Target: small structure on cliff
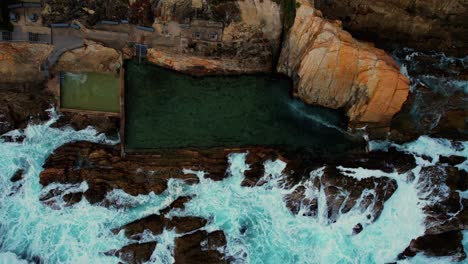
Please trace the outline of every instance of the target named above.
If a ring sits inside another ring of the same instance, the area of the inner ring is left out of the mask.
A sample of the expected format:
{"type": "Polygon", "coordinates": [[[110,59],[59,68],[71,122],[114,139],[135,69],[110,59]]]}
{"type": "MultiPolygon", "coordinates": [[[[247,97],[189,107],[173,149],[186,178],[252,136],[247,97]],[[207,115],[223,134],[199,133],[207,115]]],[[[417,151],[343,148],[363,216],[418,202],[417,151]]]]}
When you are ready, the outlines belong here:
{"type": "MultiPolygon", "coordinates": [[[[7,6],[8,20],[10,20],[4,23],[11,23],[13,28],[0,29],[1,33],[0,41],[18,41],[33,42],[50,44],[52,41],[51,29],[42,25],[42,19],[40,15],[42,11],[42,6],[40,1],[22,2],[9,5],[7,6]]],[[[7,11],[2,10],[3,12],[7,11]]]]}
{"type": "Polygon", "coordinates": [[[206,20],[195,20],[181,28],[180,47],[183,51],[188,50],[196,50],[197,44],[202,44],[202,46],[215,46],[222,41],[224,27],[222,23],[206,20]]]}

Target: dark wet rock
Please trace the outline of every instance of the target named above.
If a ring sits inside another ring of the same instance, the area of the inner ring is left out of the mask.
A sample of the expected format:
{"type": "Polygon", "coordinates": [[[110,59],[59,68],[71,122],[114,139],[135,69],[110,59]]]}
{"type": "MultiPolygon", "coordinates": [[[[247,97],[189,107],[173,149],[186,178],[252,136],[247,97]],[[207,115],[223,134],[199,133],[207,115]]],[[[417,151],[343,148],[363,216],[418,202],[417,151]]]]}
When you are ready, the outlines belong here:
{"type": "MultiPolygon", "coordinates": [[[[311,216],[315,217],[317,215],[318,205],[318,196],[311,199],[306,198],[305,194],[306,188],[303,186],[298,186],[293,192],[285,197],[286,206],[290,209],[292,213],[297,214],[299,213],[301,209],[304,209],[303,216],[311,216]]],[[[317,179],[315,186],[316,189],[320,188],[320,184],[317,179]]]]}
{"type": "Polygon", "coordinates": [[[423,155],[420,157],[424,160],[429,161],[427,162],[432,162],[433,160],[433,158],[429,156],[425,155],[423,155]]]}
{"type": "Polygon", "coordinates": [[[19,170],[14,174],[10,180],[12,182],[17,182],[23,179],[24,170],[22,169],[19,170]]]}
{"type": "Polygon", "coordinates": [[[466,259],[466,254],[464,250],[462,242],[463,238],[462,232],[458,230],[434,235],[425,235],[413,240],[410,245],[401,255],[402,258],[404,256],[411,257],[415,256],[418,252],[422,252],[426,255],[430,256],[439,257],[451,256],[455,261],[461,261],[466,259]]]}
{"type": "Polygon", "coordinates": [[[356,235],[362,232],[363,230],[363,228],[362,224],[358,223],[360,224],[357,224],[357,225],[353,227],[353,235],[356,235]]]}
{"type": "Polygon", "coordinates": [[[133,264],[141,264],[146,262],[150,260],[155,248],[157,244],[156,242],[149,242],[145,243],[136,243],[125,246],[113,254],[118,257],[126,263],[133,264]]]}
{"type": "Polygon", "coordinates": [[[181,197],[179,197],[166,208],[162,210],[161,209],[161,214],[165,215],[166,214],[171,210],[174,209],[184,209],[185,207],[185,203],[189,202],[192,198],[193,197],[183,196],[181,197]]]}
{"type": "Polygon", "coordinates": [[[163,215],[159,215],[155,214],[140,219],[127,224],[113,231],[116,233],[120,232],[120,230],[124,230],[127,237],[133,239],[139,240],[144,232],[146,230],[151,232],[152,234],[157,235],[162,234],[164,229],[174,229],[178,233],[185,233],[193,231],[199,229],[203,227],[207,224],[208,220],[198,217],[179,217],[175,216],[170,219],[167,218],[163,215]]]}
{"type": "Polygon", "coordinates": [[[82,200],[83,196],[83,194],[81,193],[68,193],[63,196],[63,200],[68,204],[66,205],[70,205],[78,203],[82,200]]]}
{"type": "Polygon", "coordinates": [[[335,219],[342,213],[346,213],[352,208],[356,206],[364,210],[370,207],[372,214],[372,220],[374,221],[378,219],[383,209],[385,201],[386,201],[391,197],[398,187],[397,183],[395,180],[385,177],[378,178],[372,177],[359,180],[349,177],[343,175],[336,170],[329,167],[320,181],[324,188],[327,198],[327,203],[329,206],[329,219],[335,219]],[[361,204],[357,204],[359,197],[363,197],[361,204]],[[375,192],[366,193],[367,190],[372,190],[375,192]]]}
{"type": "Polygon", "coordinates": [[[421,135],[425,134],[433,136],[453,139],[458,140],[468,140],[468,120],[466,98],[463,92],[459,91],[452,94],[441,94],[423,86],[419,85],[410,95],[408,99],[403,106],[402,110],[395,116],[392,122],[391,129],[390,140],[397,142],[405,142],[415,140],[421,135]]]}
{"type": "Polygon", "coordinates": [[[454,156],[447,157],[445,156],[441,156],[439,159],[439,163],[445,163],[451,166],[454,166],[463,163],[467,159],[466,157],[453,155],[454,156]]]}
{"type": "Polygon", "coordinates": [[[413,256],[420,252],[430,256],[451,256],[455,261],[460,261],[466,258],[462,243],[463,236],[461,230],[468,229],[468,210],[467,212],[468,200],[461,198],[458,190],[465,189],[467,185],[467,181],[466,172],[451,166],[443,165],[445,166],[434,166],[424,167],[421,169],[418,187],[420,194],[430,202],[423,209],[426,215],[425,223],[426,227],[425,235],[414,240],[400,256],[413,256]]]}
{"type": "Polygon", "coordinates": [[[397,151],[394,147],[388,149],[388,151],[376,151],[369,153],[363,153],[354,155],[350,158],[343,159],[335,162],[338,165],[347,168],[363,168],[371,170],[378,170],[386,172],[391,173],[395,171],[401,174],[410,170],[417,166],[414,158],[412,155],[397,151]]]}
{"type": "Polygon", "coordinates": [[[106,116],[98,114],[86,114],[66,112],[62,112],[60,117],[58,121],[52,127],[59,127],[70,126],[76,130],[81,130],[91,126],[101,133],[105,133],[108,137],[115,137],[119,131],[120,127],[120,118],[118,117],[106,116]]]}
{"type": "Polygon", "coordinates": [[[452,167],[432,166],[428,167],[422,167],[419,180],[417,184],[420,195],[429,202],[428,205],[423,208],[426,214],[426,225],[428,228],[426,232],[428,234],[436,234],[453,230],[458,230],[460,225],[453,221],[456,219],[456,213],[460,211],[461,209],[459,193],[456,192],[458,183],[460,180],[458,170],[452,167]],[[454,226],[448,226],[447,223],[452,223],[454,226]]]}
{"type": "MultiPolygon", "coordinates": [[[[161,234],[165,228],[172,229],[179,233],[189,233],[175,239],[175,256],[176,263],[225,263],[223,250],[219,251],[227,244],[223,231],[217,231],[210,233],[201,230],[195,231],[201,228],[207,224],[207,220],[197,217],[173,217],[169,219],[161,215],[151,215],[127,224],[120,228],[113,231],[116,233],[121,230],[125,230],[125,234],[128,238],[139,240],[144,232],[148,231],[155,235],[161,234]]],[[[139,261],[143,255],[147,261],[151,255],[148,251],[150,246],[140,246],[143,244],[131,244],[119,250],[116,254],[128,253],[123,260],[139,261]]]]}
{"type": "MultiPolygon", "coordinates": [[[[83,195],[92,203],[104,202],[105,205],[111,206],[113,202],[106,199],[107,193],[118,188],[126,193],[135,196],[141,194],[148,194],[152,192],[160,194],[166,190],[168,179],[179,179],[184,181],[188,184],[197,184],[199,180],[197,174],[184,174],[184,169],[190,169],[194,171],[206,171],[205,177],[214,180],[221,180],[225,178],[228,165],[226,156],[230,153],[240,153],[248,151],[259,157],[270,157],[271,149],[263,148],[224,149],[220,148],[193,150],[163,150],[145,154],[127,154],[125,158],[121,157],[119,146],[102,145],[86,142],[75,142],[63,146],[56,150],[47,160],[44,165],[44,170],[40,176],[40,182],[44,187],[53,182],[62,183],[80,183],[84,181],[88,182],[89,188],[83,195]]],[[[256,181],[260,176],[259,172],[252,176],[256,181]]],[[[266,160],[260,159],[262,164],[266,160]]],[[[263,167],[260,174],[263,175],[263,167]]]]}
{"type": "Polygon", "coordinates": [[[196,231],[196,232],[182,236],[177,238],[175,244],[174,256],[177,264],[183,264],[187,263],[193,264],[198,263],[202,264],[219,263],[228,263],[224,258],[224,254],[218,251],[218,249],[223,248],[227,242],[224,233],[221,231],[217,231],[210,233],[203,231],[196,231]]]}
{"type": "Polygon", "coordinates": [[[42,193],[40,197],[39,198],[40,201],[45,202],[47,203],[49,200],[55,197],[60,196],[64,193],[64,191],[60,189],[51,189],[46,193],[42,193]]]}
{"type": "Polygon", "coordinates": [[[404,0],[397,1],[379,0],[365,0],[361,1],[347,0],[317,0],[314,5],[328,18],[341,20],[345,29],[352,33],[355,37],[380,44],[384,46],[395,45],[399,47],[412,47],[425,50],[438,50],[458,54],[464,56],[468,48],[468,23],[466,19],[468,15],[468,4],[465,0],[445,1],[438,1],[420,0],[416,1],[404,0]]]}
{"type": "Polygon", "coordinates": [[[178,233],[185,233],[193,231],[199,229],[207,224],[208,222],[207,220],[199,217],[173,217],[168,221],[167,225],[167,229],[174,229],[178,233]]]}
{"type": "MultiPolygon", "coordinates": [[[[330,223],[335,222],[341,214],[347,214],[352,208],[357,208],[363,212],[369,209],[372,214],[369,218],[373,221],[377,220],[381,213],[384,207],[384,203],[391,197],[398,187],[395,180],[385,177],[378,178],[372,177],[359,180],[345,175],[333,167],[325,167],[323,176],[314,178],[312,183],[308,185],[308,188],[312,188],[315,193],[319,193],[322,189],[325,193],[328,210],[328,216],[330,223]],[[361,197],[362,201],[358,204],[361,197]]],[[[286,196],[285,199],[288,207],[292,212],[297,214],[301,208],[305,210],[305,215],[316,216],[318,207],[318,197],[310,198],[306,198],[305,193],[306,189],[303,185],[296,188],[291,194],[286,196]]]]}
{"type": "Polygon", "coordinates": [[[140,236],[146,229],[155,235],[161,234],[165,228],[167,220],[161,215],[151,215],[135,221],[127,224],[115,231],[117,232],[120,230],[125,230],[125,235],[130,238],[135,239],[140,239],[140,236]]]}
{"type": "Polygon", "coordinates": [[[35,123],[48,119],[48,114],[43,110],[50,108],[51,103],[52,101],[50,97],[36,90],[23,92],[13,91],[6,91],[0,90],[0,135],[12,130],[20,128],[25,128],[30,122],[35,123]]]}
{"type": "Polygon", "coordinates": [[[249,164],[249,170],[246,171],[244,175],[245,175],[246,179],[252,181],[257,181],[264,176],[264,162],[268,160],[275,160],[279,158],[281,159],[280,155],[279,155],[278,151],[271,150],[269,151],[263,151],[259,152],[253,151],[249,152],[249,153],[246,158],[246,163],[249,164]]]}

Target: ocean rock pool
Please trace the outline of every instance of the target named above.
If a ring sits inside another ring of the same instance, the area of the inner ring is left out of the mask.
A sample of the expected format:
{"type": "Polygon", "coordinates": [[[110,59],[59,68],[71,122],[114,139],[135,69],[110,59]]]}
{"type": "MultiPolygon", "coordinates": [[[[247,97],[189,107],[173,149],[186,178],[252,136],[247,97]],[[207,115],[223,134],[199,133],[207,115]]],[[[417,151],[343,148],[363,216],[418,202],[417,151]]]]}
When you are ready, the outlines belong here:
{"type": "Polygon", "coordinates": [[[128,61],[126,72],[126,113],[125,146],[128,151],[158,149],[220,147],[241,147],[257,145],[266,146],[275,146],[295,149],[302,148],[324,148],[340,151],[356,146],[356,140],[346,132],[346,120],[340,112],[304,104],[291,96],[292,88],[292,81],[281,76],[269,75],[220,76],[212,77],[195,77],[175,72],[155,66],[128,61]]]}

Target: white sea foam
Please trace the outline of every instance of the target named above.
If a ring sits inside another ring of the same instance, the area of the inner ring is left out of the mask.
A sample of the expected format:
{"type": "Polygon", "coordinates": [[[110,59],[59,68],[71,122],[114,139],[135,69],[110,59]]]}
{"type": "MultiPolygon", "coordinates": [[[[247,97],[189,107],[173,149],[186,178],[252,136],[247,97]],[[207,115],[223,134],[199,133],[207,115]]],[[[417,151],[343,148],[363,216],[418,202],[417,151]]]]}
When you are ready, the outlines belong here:
{"type": "MultiPolygon", "coordinates": [[[[39,257],[47,263],[117,263],[117,258],[102,254],[136,241],[129,241],[122,232],[115,234],[110,231],[134,220],[157,213],[180,196],[194,196],[184,210],[174,210],[168,215],[199,216],[208,219],[207,231],[224,230],[228,243],[226,252],[235,258],[237,263],[382,263],[395,261],[395,257],[415,238],[424,233],[424,214],[421,208],[432,201],[419,192],[418,180],[407,181],[408,175],[371,170],[340,168],[348,176],[363,179],[370,176],[389,177],[397,181],[398,188],[392,197],[387,201],[379,219],[373,223],[367,218],[368,212],[357,204],[351,211],[338,217],[335,222],[328,221],[326,199],[324,189],[314,189],[313,181],[322,178],[323,168],[313,171],[299,184],[305,187],[307,198],[318,197],[318,217],[295,215],[286,207],[284,196],[292,192],[282,188],[282,171],[286,165],[283,161],[269,161],[265,163],[264,185],[251,188],[241,187],[244,172],[250,168],[245,162],[247,153],[232,154],[228,158],[230,164],[228,177],[221,181],[213,181],[204,177],[204,173],[186,170],[185,173],[196,173],[200,180],[200,184],[188,185],[182,181],[173,179],[168,182],[168,189],[160,195],[132,196],[117,190],[107,194],[107,198],[120,206],[113,208],[92,205],[85,199],[74,205],[57,210],[39,202],[39,197],[52,188],[57,188],[66,193],[82,191],[87,189],[86,183],[71,185],[54,184],[44,189],[39,183],[38,176],[45,160],[57,147],[71,141],[82,140],[113,144],[90,128],[79,131],[51,128],[54,118],[42,125],[29,126],[24,132],[14,132],[27,137],[22,143],[0,143],[0,234],[1,248],[0,263],[11,263],[39,257]],[[23,180],[14,184],[9,180],[20,167],[26,169],[23,180]],[[352,228],[358,223],[364,224],[364,229],[359,235],[352,235],[352,228]]],[[[454,154],[468,156],[466,143],[461,143],[465,148],[456,150],[449,141],[422,137],[415,142],[397,147],[415,155],[430,155],[436,162],[441,154],[446,155],[454,154]]],[[[159,263],[174,263],[173,252],[176,238],[183,234],[177,234],[172,230],[165,230],[160,236],[146,232],[141,242],[154,241],[158,243],[150,262],[159,263]]],[[[421,167],[427,164],[420,160],[413,172],[417,179],[421,167]]],[[[428,258],[419,255],[408,262],[421,263],[428,258]]],[[[372,194],[372,190],[366,190],[362,197],[372,194]]]]}

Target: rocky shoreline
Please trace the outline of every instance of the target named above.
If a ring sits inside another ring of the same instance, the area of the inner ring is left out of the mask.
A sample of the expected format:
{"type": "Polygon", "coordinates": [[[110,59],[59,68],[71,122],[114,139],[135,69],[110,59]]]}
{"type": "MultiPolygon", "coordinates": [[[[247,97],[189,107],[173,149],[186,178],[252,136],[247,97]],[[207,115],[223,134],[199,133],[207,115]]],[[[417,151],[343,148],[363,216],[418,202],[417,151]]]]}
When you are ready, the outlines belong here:
{"type": "MultiPolygon", "coordinates": [[[[268,160],[280,159],[286,162],[287,166],[284,170],[283,188],[290,189],[290,194],[284,197],[284,202],[293,214],[304,214],[312,218],[317,217],[318,199],[310,200],[305,194],[306,187],[325,191],[327,204],[327,216],[329,223],[333,223],[337,217],[344,215],[356,206],[369,213],[369,223],[357,223],[352,232],[356,235],[379,218],[387,200],[393,195],[398,186],[395,180],[384,177],[371,177],[360,180],[347,176],[350,170],[359,168],[408,175],[407,181],[414,181],[411,170],[416,167],[415,157],[390,148],[387,152],[355,153],[351,158],[332,160],[325,160],[296,153],[286,153],[279,150],[262,148],[189,150],[161,151],[148,155],[130,155],[121,159],[118,147],[85,142],[78,142],[65,145],[56,150],[47,160],[40,176],[40,183],[45,187],[52,183],[77,184],[86,181],[90,189],[83,193],[52,189],[40,199],[51,207],[59,196],[70,205],[79,201],[84,197],[90,202],[104,206],[117,207],[132,207],[132,204],[115,203],[106,196],[109,192],[119,189],[133,196],[146,195],[150,193],[161,194],[166,190],[168,179],[179,179],[188,184],[200,184],[197,175],[186,173],[187,169],[194,171],[205,171],[208,178],[217,182],[227,177],[227,154],[248,152],[247,161],[251,169],[246,172],[242,187],[249,188],[265,184],[268,179],[264,177],[264,163],[268,160]],[[324,174],[308,184],[305,176],[310,172],[319,169],[324,174]],[[365,195],[370,190],[376,194],[365,195]]],[[[429,205],[424,209],[426,216],[426,234],[422,237],[415,239],[399,257],[401,259],[423,252],[430,256],[450,256],[459,261],[466,257],[461,242],[461,232],[467,228],[467,212],[465,208],[468,202],[460,193],[468,190],[467,172],[454,167],[467,159],[463,157],[441,157],[437,164],[422,168],[417,184],[421,193],[427,193],[427,198],[442,197],[438,203],[429,205]],[[449,195],[445,196],[432,186],[449,186],[449,195]]],[[[137,240],[146,228],[156,235],[161,233],[164,228],[175,228],[178,233],[185,234],[176,240],[175,258],[177,263],[183,263],[187,256],[202,263],[205,257],[212,263],[223,263],[227,260],[217,251],[203,251],[199,248],[201,240],[207,240],[218,248],[226,243],[222,232],[209,233],[201,230],[209,219],[201,219],[196,217],[167,219],[163,216],[173,208],[183,208],[183,204],[190,201],[191,197],[179,197],[169,208],[162,210],[160,215],[152,215],[128,224],[121,228],[127,237],[137,240]]],[[[148,260],[155,245],[141,244],[132,244],[119,250],[114,254],[129,254],[137,258],[126,258],[132,263],[139,263],[141,259],[148,260]]],[[[431,159],[428,157],[417,157],[421,159],[431,159]]]]}
{"type": "MultiPolygon", "coordinates": [[[[296,20],[291,22],[291,31],[284,32],[285,12],[277,2],[251,0],[216,4],[215,12],[204,10],[203,16],[220,15],[226,19],[223,39],[215,45],[203,43],[191,43],[181,51],[171,48],[149,48],[147,60],[160,66],[196,75],[241,74],[278,71],[289,76],[296,83],[294,95],[309,103],[345,110],[350,120],[350,131],[367,126],[369,139],[384,139],[399,143],[409,142],[423,135],[452,139],[454,149],[463,146],[456,141],[468,141],[466,91],[452,85],[449,80],[468,82],[468,69],[463,59],[446,60],[445,55],[415,52],[391,57],[382,50],[352,36],[381,43],[390,39],[410,46],[430,50],[434,49],[457,55],[465,55],[466,46],[464,21],[457,21],[467,13],[453,11],[459,1],[454,0],[442,11],[436,3],[426,8],[422,7],[425,1],[417,1],[410,5],[403,0],[395,9],[384,1],[377,1],[375,9],[367,0],[357,7],[350,1],[316,1],[315,6],[306,1],[298,1],[296,20]],[[381,12],[392,16],[391,22],[379,23],[381,12]],[[371,24],[379,25],[366,34],[371,24]],[[447,81],[433,84],[434,78],[447,81]],[[403,28],[406,34],[398,35],[403,28]]],[[[356,236],[379,219],[386,204],[399,189],[398,182],[385,174],[398,173],[406,176],[406,181],[416,184],[420,193],[425,195],[429,203],[424,208],[426,230],[423,236],[415,238],[395,260],[413,257],[419,253],[437,257],[447,256],[458,262],[466,259],[462,232],[468,228],[468,199],[462,194],[468,190],[468,174],[457,166],[467,160],[464,156],[441,156],[437,162],[430,157],[413,155],[393,148],[383,151],[366,152],[364,148],[335,156],[320,152],[292,152],[270,147],[222,148],[167,150],[156,150],[150,153],[135,153],[122,157],[120,147],[87,142],[73,142],[60,147],[45,162],[40,181],[44,189],[49,188],[39,199],[47,206],[60,210],[57,201],[64,200],[69,207],[85,199],[93,205],[123,209],[135,206],[131,203],[122,203],[111,199],[108,194],[118,189],[132,196],[154,194],[159,195],[168,189],[168,181],[176,179],[190,185],[200,184],[200,177],[193,172],[204,171],[205,177],[217,182],[228,178],[228,156],[232,153],[248,153],[246,163],[250,166],[241,185],[245,188],[262,187],[271,180],[265,176],[265,161],[277,159],[287,163],[281,183],[285,191],[284,202],[292,214],[299,214],[314,218],[318,217],[318,198],[310,199],[307,191],[325,192],[327,224],[332,224],[355,208],[367,213],[368,222],[357,222],[351,232],[356,236]],[[85,192],[50,187],[55,183],[76,186],[84,182],[89,185],[85,192]],[[360,180],[350,176],[355,168],[368,170],[376,174],[360,180]],[[432,186],[448,186],[444,194],[432,186]],[[312,171],[321,175],[311,180],[307,177],[312,171]],[[414,169],[419,170],[420,177],[415,180],[414,169]],[[438,199],[436,204],[429,202],[434,197],[438,199]]],[[[49,120],[46,110],[57,104],[57,94],[52,85],[45,82],[41,66],[52,51],[50,46],[38,44],[1,44],[0,72],[4,78],[0,81],[0,141],[22,141],[7,132],[49,120]]],[[[223,231],[205,230],[211,220],[195,216],[177,217],[169,215],[172,210],[181,210],[193,197],[180,197],[165,209],[115,229],[115,233],[123,232],[133,243],[106,253],[129,263],[142,263],[150,259],[158,243],[141,240],[146,229],[157,235],[173,228],[176,233],[174,256],[176,263],[227,263],[232,261],[225,253],[227,239],[223,231]]],[[[122,69],[125,59],[133,56],[133,48],[113,49],[104,41],[84,39],[85,46],[65,52],[51,68],[52,77],[62,71],[91,71],[116,73],[122,69]]],[[[90,126],[112,138],[118,138],[120,118],[80,113],[60,113],[61,117],[53,126],[59,128],[66,126],[79,130],[90,126]]],[[[182,21],[185,14],[194,11],[172,1],[161,1],[156,14],[167,22],[182,21]]],[[[62,14],[72,16],[69,12],[87,12],[85,25],[92,27],[99,14],[77,9],[62,14]]],[[[46,17],[50,22],[61,18],[61,13],[54,9],[46,17]]],[[[61,9],[60,0],[47,0],[48,5],[61,9]]],[[[23,171],[18,171],[11,181],[21,182],[23,171]]],[[[137,16],[131,18],[144,24],[148,18],[137,16]]],[[[111,7],[119,9],[120,1],[111,7]]]]}

